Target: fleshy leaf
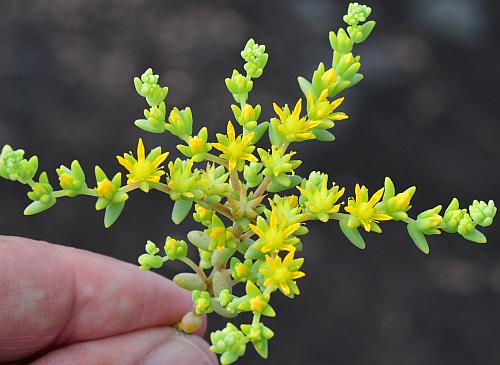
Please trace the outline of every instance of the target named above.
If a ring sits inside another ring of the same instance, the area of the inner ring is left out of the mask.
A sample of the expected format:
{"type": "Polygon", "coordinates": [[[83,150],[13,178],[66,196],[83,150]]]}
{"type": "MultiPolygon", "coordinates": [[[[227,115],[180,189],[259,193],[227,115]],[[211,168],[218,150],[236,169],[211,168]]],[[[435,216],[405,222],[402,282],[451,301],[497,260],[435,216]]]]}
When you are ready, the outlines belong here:
{"type": "Polygon", "coordinates": [[[484,234],[479,231],[476,228],[475,230],[468,234],[463,235],[463,237],[470,241],[481,244],[483,244],[487,242],[487,239],[484,234]]]}
{"type": "Polygon", "coordinates": [[[407,229],[410,236],[415,244],[423,253],[428,254],[430,250],[425,236],[423,233],[419,231],[416,225],[412,223],[411,223],[407,225],[407,229]]]}
{"type": "Polygon", "coordinates": [[[348,239],[352,244],[360,249],[365,249],[366,245],[366,244],[363,238],[359,232],[357,228],[353,229],[348,227],[347,223],[349,219],[342,219],[339,221],[339,225],[343,233],[348,239]]]}
{"type": "Polygon", "coordinates": [[[297,78],[299,86],[304,95],[307,96],[308,93],[312,91],[312,85],[309,81],[304,78],[300,76],[297,78]]]}
{"type": "Polygon", "coordinates": [[[180,200],[176,201],[173,208],[171,218],[172,216],[172,221],[176,224],[180,224],[185,218],[191,209],[193,202],[192,200],[180,200]]]}
{"type": "Polygon", "coordinates": [[[111,204],[107,206],[105,213],[104,220],[104,224],[106,228],[109,228],[112,224],[113,225],[120,215],[125,205],[124,201],[121,203],[111,204]]]}
{"type": "Polygon", "coordinates": [[[30,204],[26,207],[24,211],[24,215],[32,215],[37,214],[46,210],[52,207],[56,202],[55,200],[49,204],[45,204],[39,201],[35,201],[30,204]]]}
{"type": "Polygon", "coordinates": [[[335,140],[335,136],[333,134],[326,130],[322,129],[317,129],[312,131],[318,141],[326,142],[330,142],[335,140]]]}

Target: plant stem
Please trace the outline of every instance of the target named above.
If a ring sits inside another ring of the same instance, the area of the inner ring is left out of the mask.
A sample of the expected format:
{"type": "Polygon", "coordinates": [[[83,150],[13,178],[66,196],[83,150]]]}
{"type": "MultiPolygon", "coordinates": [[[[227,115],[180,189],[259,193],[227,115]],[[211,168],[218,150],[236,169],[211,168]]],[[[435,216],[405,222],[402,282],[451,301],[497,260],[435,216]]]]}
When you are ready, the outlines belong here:
{"type": "Polygon", "coordinates": [[[227,168],[227,162],[223,159],[210,153],[207,153],[206,156],[206,160],[214,162],[218,164],[227,168]]]}
{"type": "Polygon", "coordinates": [[[248,231],[244,233],[244,234],[240,236],[240,241],[244,241],[249,238],[253,236],[255,233],[251,230],[248,231]]]}
{"type": "Polygon", "coordinates": [[[135,183],[124,185],[124,186],[120,188],[120,191],[127,193],[136,189],[139,188],[140,183],[137,182],[135,183]]]}
{"type": "Polygon", "coordinates": [[[258,313],[254,312],[253,317],[252,324],[255,325],[259,323],[260,321],[261,313],[258,313]]]}
{"type": "MultiPolygon", "coordinates": [[[[207,204],[216,211],[230,219],[232,218],[231,214],[228,208],[222,204],[221,203],[209,204],[205,202],[207,204]]],[[[151,187],[155,189],[164,193],[169,194],[171,193],[171,189],[166,184],[157,182],[159,183],[150,183],[151,187]]],[[[204,198],[197,200],[194,202],[202,203],[204,202],[204,198]]]]}
{"type": "Polygon", "coordinates": [[[349,214],[339,213],[332,213],[334,214],[330,214],[330,218],[333,219],[337,220],[348,219],[350,215],[349,214]]]}
{"type": "Polygon", "coordinates": [[[238,175],[238,173],[236,169],[234,169],[230,171],[230,179],[233,190],[238,194],[239,194],[240,190],[240,181],[238,175]]]}
{"type": "MultiPolygon", "coordinates": [[[[96,197],[97,195],[97,194],[94,189],[87,188],[78,193],[77,195],[83,195],[96,197]]],[[[64,190],[53,191],[53,196],[56,198],[68,197],[67,192],[64,190]]]]}
{"type": "Polygon", "coordinates": [[[269,176],[265,176],[264,178],[254,193],[254,199],[263,195],[267,187],[270,183],[271,182],[271,178],[269,176]]]}
{"type": "Polygon", "coordinates": [[[158,182],[154,183],[150,183],[150,186],[155,189],[164,193],[169,194],[171,193],[171,189],[166,184],[158,182]]]}
{"type": "Polygon", "coordinates": [[[183,262],[187,265],[206,283],[208,282],[208,279],[204,271],[194,262],[189,258],[188,257],[185,257],[178,259],[183,262]]]}
{"type": "Polygon", "coordinates": [[[232,220],[232,216],[230,210],[224,205],[220,203],[215,203],[217,204],[211,204],[210,206],[218,212],[228,218],[232,220]]]}
{"type": "Polygon", "coordinates": [[[207,279],[207,283],[210,284],[214,275],[217,270],[215,267],[214,267],[209,275],[207,279]]]}

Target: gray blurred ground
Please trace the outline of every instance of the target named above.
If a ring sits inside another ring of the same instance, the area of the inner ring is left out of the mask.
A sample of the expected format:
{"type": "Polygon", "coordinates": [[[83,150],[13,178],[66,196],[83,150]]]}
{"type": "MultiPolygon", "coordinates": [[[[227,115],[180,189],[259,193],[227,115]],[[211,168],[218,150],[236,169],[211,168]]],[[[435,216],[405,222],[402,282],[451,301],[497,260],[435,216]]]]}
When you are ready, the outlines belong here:
{"type": "MultiPolygon", "coordinates": [[[[294,103],[300,95],[295,76],[310,76],[319,62],[331,59],[327,32],[338,27],[348,2],[320,0],[260,1],[191,1],[3,0],[0,4],[0,146],[7,142],[37,155],[54,180],[56,166],[76,158],[87,168],[90,181],[95,162],[112,172],[118,169],[114,156],[135,147],[138,135],[145,137],[147,146],[162,145],[175,153],[176,140],[171,136],[146,135],[132,125],[145,106],[133,89],[132,78],[151,66],[170,87],[169,106],[192,106],[196,129],[208,124],[212,138],[232,116],[229,107],[231,100],[223,81],[235,67],[243,68],[239,52],[249,36],[266,45],[271,58],[262,78],[256,81],[250,102],[263,104],[264,116],[270,116],[272,101],[294,103]]],[[[416,184],[415,213],[458,196],[465,206],[474,198],[499,200],[498,159],[500,155],[498,113],[499,64],[497,3],[484,0],[417,0],[370,2],[378,24],[371,39],[359,48],[366,80],[347,92],[343,108],[351,117],[335,127],[337,139],[333,144],[303,143],[297,149],[303,161],[299,174],[319,169],[329,172],[338,184],[352,188],[356,180],[374,190],[388,174],[400,188],[416,184]]],[[[424,256],[413,246],[401,224],[384,224],[384,235],[369,235],[367,250],[359,251],[343,238],[335,224],[313,224],[304,248],[306,278],[300,280],[302,294],[292,302],[277,295],[273,302],[280,315],[267,323],[277,333],[271,344],[269,364],[428,364],[500,364],[500,248],[498,223],[486,231],[490,244],[481,247],[454,236],[431,237],[431,256],[424,256]]],[[[102,226],[102,215],[93,211],[93,201],[84,198],[62,201],[43,215],[27,218],[20,215],[28,199],[22,186],[0,181],[0,234],[22,235],[80,247],[134,262],[147,239],[160,241],[168,234],[181,236],[191,228],[190,221],[175,227],[169,217],[171,202],[161,194],[133,194],[120,221],[107,231],[102,226]]],[[[242,364],[262,364],[251,348],[242,364]]],[[[214,318],[210,323],[212,329],[223,327],[223,321],[214,318]]],[[[162,273],[170,275],[183,267],[174,266],[162,273]]]]}

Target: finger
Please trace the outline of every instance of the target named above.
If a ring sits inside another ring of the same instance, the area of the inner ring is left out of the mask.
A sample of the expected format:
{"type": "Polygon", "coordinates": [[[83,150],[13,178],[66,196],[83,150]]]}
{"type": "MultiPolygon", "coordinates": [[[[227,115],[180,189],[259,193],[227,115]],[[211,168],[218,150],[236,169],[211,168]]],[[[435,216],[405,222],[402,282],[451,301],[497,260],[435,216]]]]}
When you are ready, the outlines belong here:
{"type": "Polygon", "coordinates": [[[36,365],[52,365],[57,364],[90,365],[96,364],[119,365],[135,364],[148,365],[210,365],[218,363],[215,355],[211,353],[206,342],[199,337],[183,334],[170,328],[147,329],[103,339],[74,344],[60,349],[46,355],[31,364],[36,365]]]}
{"type": "Polygon", "coordinates": [[[0,236],[0,261],[2,265],[0,276],[0,362],[22,358],[35,353],[49,346],[57,347],[64,344],[101,338],[149,327],[171,325],[178,322],[186,312],[192,309],[192,303],[188,292],[179,288],[170,281],[154,273],[141,271],[133,265],[90,252],[22,238],[0,236]]]}

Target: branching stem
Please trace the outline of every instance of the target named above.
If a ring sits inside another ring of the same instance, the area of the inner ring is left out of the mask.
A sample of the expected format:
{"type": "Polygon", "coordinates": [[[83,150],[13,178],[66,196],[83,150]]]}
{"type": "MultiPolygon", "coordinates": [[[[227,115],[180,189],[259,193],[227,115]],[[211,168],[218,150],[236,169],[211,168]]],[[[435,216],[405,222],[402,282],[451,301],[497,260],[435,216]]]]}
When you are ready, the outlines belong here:
{"type": "Polygon", "coordinates": [[[208,279],[204,271],[194,262],[189,258],[188,257],[185,257],[178,259],[183,262],[187,265],[206,283],[208,283],[208,279]]]}
{"type": "Polygon", "coordinates": [[[271,179],[269,176],[265,176],[256,190],[255,189],[254,198],[256,198],[262,196],[266,190],[271,181],[271,179]]]}

